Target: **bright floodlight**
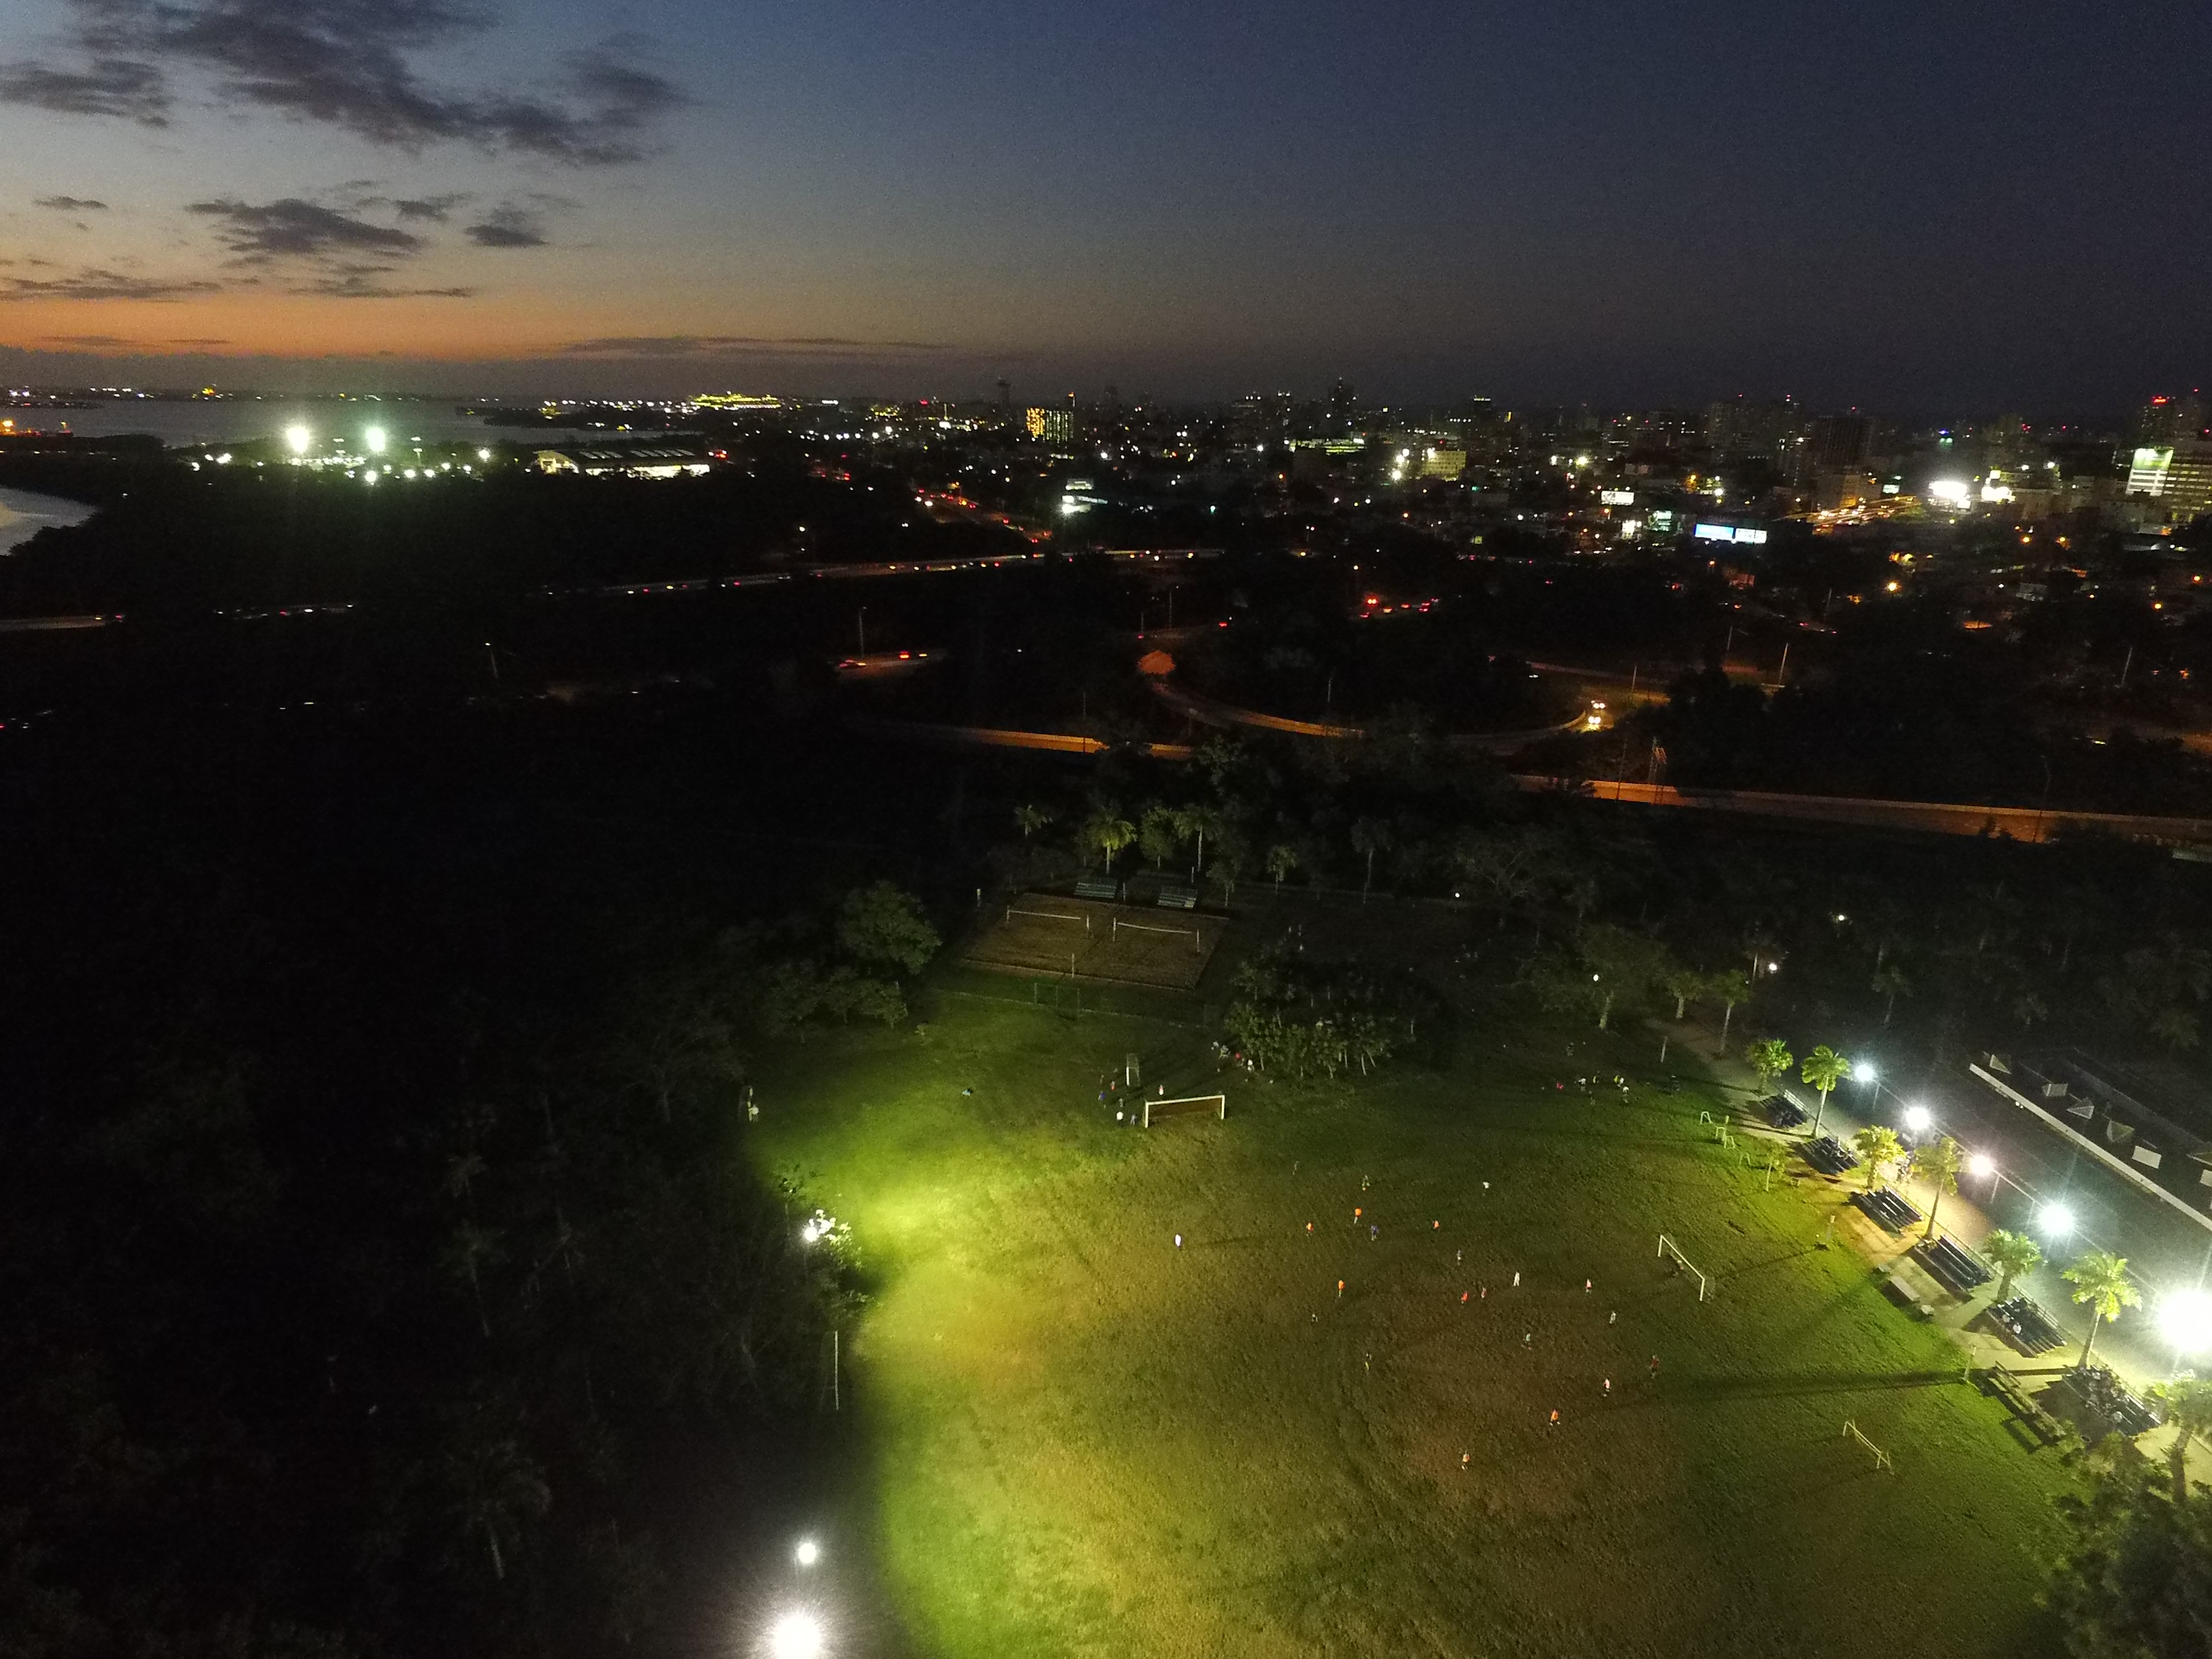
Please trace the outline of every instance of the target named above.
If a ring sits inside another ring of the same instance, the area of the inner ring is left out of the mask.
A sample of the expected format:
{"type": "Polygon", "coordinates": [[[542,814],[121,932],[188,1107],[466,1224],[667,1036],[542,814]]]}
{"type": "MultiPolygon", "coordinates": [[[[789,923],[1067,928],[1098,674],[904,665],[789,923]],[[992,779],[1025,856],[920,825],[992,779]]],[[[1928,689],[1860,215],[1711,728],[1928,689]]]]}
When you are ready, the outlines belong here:
{"type": "Polygon", "coordinates": [[[1860,1060],[1854,1065],[1853,1074],[1855,1079],[1863,1083],[1872,1083],[1877,1077],[1877,1069],[1870,1060],[1860,1060]]]}
{"type": "Polygon", "coordinates": [[[1985,1153],[1973,1155],[1969,1163],[1969,1172],[1978,1177],[1987,1177],[1994,1176],[1996,1170],[1994,1159],[1985,1153]]]}
{"type": "Polygon", "coordinates": [[[798,1565],[803,1567],[811,1566],[817,1563],[820,1557],[820,1550],[817,1541],[810,1538],[801,1540],[797,1545],[794,1554],[798,1565]]]}
{"type": "Polygon", "coordinates": [[[386,450],[387,443],[387,435],[384,428],[378,427],[371,427],[367,429],[364,434],[365,442],[369,452],[375,454],[382,454],[386,450]]]}
{"type": "Polygon", "coordinates": [[[2179,1352],[2194,1354],[2212,1346],[2212,1295],[2200,1290],[2187,1290],[2172,1292],[2163,1299],[2158,1310],[2160,1328],[2166,1342],[2179,1352]]]}
{"type": "Polygon", "coordinates": [[[807,1613],[793,1612],[781,1618],[770,1630],[769,1644],[772,1659],[816,1659],[825,1651],[824,1638],[818,1621],[807,1613]]]}
{"type": "Polygon", "coordinates": [[[2071,1234],[2075,1227],[2075,1218],[2069,1207],[2063,1203],[2054,1202],[2044,1206],[2039,1215],[2039,1222],[2044,1231],[2055,1237],[2063,1237],[2071,1234]]]}
{"type": "Polygon", "coordinates": [[[295,424],[287,428],[285,434],[287,443],[295,455],[304,455],[311,447],[313,434],[306,425],[295,424]]]}
{"type": "Polygon", "coordinates": [[[1932,1115],[1925,1106],[1914,1105],[1907,1108],[1904,1115],[1904,1121],[1908,1130],[1915,1133],[1924,1132],[1932,1124],[1932,1115]]]}

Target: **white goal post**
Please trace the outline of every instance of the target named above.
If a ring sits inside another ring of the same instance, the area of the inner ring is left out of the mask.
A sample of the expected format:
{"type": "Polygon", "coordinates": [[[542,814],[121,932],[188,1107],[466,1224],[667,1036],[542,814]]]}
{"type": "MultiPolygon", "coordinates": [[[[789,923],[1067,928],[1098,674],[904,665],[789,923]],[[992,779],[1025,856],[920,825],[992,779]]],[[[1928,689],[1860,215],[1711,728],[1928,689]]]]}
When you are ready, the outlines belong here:
{"type": "Polygon", "coordinates": [[[1183,1097],[1145,1100],[1141,1125],[1148,1129],[1154,1116],[1212,1115],[1226,1121],[1226,1097],[1224,1093],[1183,1097]]]}
{"type": "Polygon", "coordinates": [[[1698,1284],[1698,1299],[1701,1303],[1709,1298],[1709,1281],[1707,1276],[1689,1261],[1669,1236],[1663,1234],[1658,1236],[1658,1256],[1662,1259],[1671,1256],[1679,1266],[1696,1279],[1698,1284]]]}
{"type": "Polygon", "coordinates": [[[1876,1470],[1895,1473],[1893,1465],[1887,1453],[1872,1442],[1859,1430],[1854,1420],[1846,1419],[1844,1424],[1844,1437],[1855,1441],[1873,1455],[1876,1470]]]}

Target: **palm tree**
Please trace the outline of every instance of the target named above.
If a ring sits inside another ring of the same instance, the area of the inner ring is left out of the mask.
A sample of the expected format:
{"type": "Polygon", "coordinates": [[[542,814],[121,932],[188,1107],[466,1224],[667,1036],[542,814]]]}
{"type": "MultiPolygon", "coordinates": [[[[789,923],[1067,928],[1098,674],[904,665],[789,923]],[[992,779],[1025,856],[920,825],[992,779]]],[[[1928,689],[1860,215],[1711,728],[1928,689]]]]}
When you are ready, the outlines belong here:
{"type": "Polygon", "coordinates": [[[1113,858],[1136,838],[1136,827],[1109,811],[1102,812],[1091,820],[1086,830],[1086,838],[1089,843],[1099,847],[1103,855],[1105,869],[1110,873],[1113,858]]]}
{"type": "Polygon", "coordinates": [[[1707,993],[1723,1004],[1724,1013],[1722,1042],[1725,1045],[1734,1007],[1749,1000],[1752,988],[1749,980],[1741,970],[1729,969],[1712,975],[1707,983],[1707,993]]]}
{"type": "Polygon", "coordinates": [[[1365,857],[1365,873],[1361,896],[1364,902],[1371,886],[1375,860],[1377,853],[1391,845],[1388,824],[1372,818],[1362,817],[1352,825],[1350,836],[1354,850],[1365,857]]]}
{"type": "Polygon", "coordinates": [[[1870,989],[1876,994],[1885,997],[1884,1028],[1890,1024],[1896,1000],[1899,995],[1910,996],[1912,992],[1911,981],[1899,965],[1877,968],[1870,981],[1870,989]]]}
{"type": "Polygon", "coordinates": [[[1278,844],[1270,848],[1266,856],[1266,866],[1273,881],[1277,896],[1285,876],[1299,866],[1299,857],[1295,848],[1285,844],[1278,844]]]}
{"type": "Polygon", "coordinates": [[[1851,1145],[1865,1165],[1865,1188],[1870,1192],[1882,1169],[1903,1156],[1905,1150],[1897,1132],[1885,1125],[1872,1125],[1859,1129],[1851,1137],[1851,1145]]]}
{"type": "Polygon", "coordinates": [[[2015,1279],[2032,1273],[2042,1264],[2044,1255],[2037,1242],[2027,1235],[2001,1229],[1992,1231],[1983,1242],[1982,1254],[2000,1270],[1999,1283],[1993,1301],[2004,1302],[2015,1279]]]}
{"type": "Polygon", "coordinates": [[[1175,816],[1176,830],[1180,835],[1195,839],[1195,851],[1193,877],[1194,882],[1202,873],[1206,837],[1210,832],[1218,835],[1221,826],[1221,816],[1211,807],[1201,805],[1177,811],[1175,816]]]}
{"type": "Polygon", "coordinates": [[[1665,992],[1675,999],[1677,1006],[1675,1018],[1678,1024],[1685,1018],[1687,1002],[1703,994],[1707,986],[1706,976],[1684,968],[1676,971],[1668,977],[1664,984],[1665,992]]]}
{"type": "Polygon", "coordinates": [[[1850,1070],[1848,1060],[1828,1045],[1824,1044],[1817,1047],[1805,1060],[1801,1074],[1802,1080],[1818,1090],[1820,1100],[1811,1133],[1817,1139],[1825,1115],[1825,1104],[1833,1086],[1850,1070]]]}
{"type": "Polygon", "coordinates": [[[2099,1323],[2115,1322],[2122,1310],[2140,1305],[2141,1294],[2127,1276],[2127,1259],[2108,1251],[2093,1249],[2084,1253],[2060,1275],[2075,1286],[2071,1300],[2091,1310],[2091,1321],[2076,1369],[2087,1366],[2099,1323]]]}
{"type": "Polygon", "coordinates": [[[2148,1392],[2165,1407],[2166,1419],[2175,1425],[2176,1434],[2169,1452],[2173,1500],[2178,1506],[2188,1503],[2185,1456],[2191,1440],[2200,1437],[2212,1440],[2212,1381],[2191,1377],[2154,1384],[2148,1392]]]}
{"type": "Polygon", "coordinates": [[[1157,872],[1173,853],[1183,835],[1181,811],[1157,803],[1145,809],[1138,823],[1138,841],[1141,851],[1157,872]]]}
{"type": "Polygon", "coordinates": [[[1789,1069],[1796,1058],[1779,1037],[1753,1041],[1747,1047],[1743,1057],[1757,1075],[1759,1093],[1764,1096],[1774,1079],[1789,1069]]]}
{"type": "Polygon", "coordinates": [[[1927,1226],[1923,1232],[1923,1240],[1932,1237],[1942,1198],[1948,1193],[1954,1193],[1958,1190],[1957,1176],[1962,1162],[1960,1149],[1955,1139],[1946,1134],[1934,1141],[1923,1144],[1914,1150],[1910,1168],[1912,1176],[1929,1184],[1934,1190],[1927,1226]]]}

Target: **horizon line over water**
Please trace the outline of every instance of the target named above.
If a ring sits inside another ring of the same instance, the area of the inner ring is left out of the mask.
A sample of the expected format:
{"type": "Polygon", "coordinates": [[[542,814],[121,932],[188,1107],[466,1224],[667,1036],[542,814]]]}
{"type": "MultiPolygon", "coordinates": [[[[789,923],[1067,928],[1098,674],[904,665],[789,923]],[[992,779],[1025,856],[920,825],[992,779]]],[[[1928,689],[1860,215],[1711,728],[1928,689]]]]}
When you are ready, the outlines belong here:
{"type": "Polygon", "coordinates": [[[111,399],[81,407],[15,407],[10,412],[19,428],[100,438],[149,434],[172,447],[278,440],[292,424],[306,425],[319,440],[337,434],[356,439],[370,426],[384,427],[395,442],[416,438],[435,443],[513,441],[518,434],[544,436],[580,432],[605,433],[606,427],[505,427],[488,424],[482,416],[459,414],[458,399],[343,400],[285,398],[264,399],[111,399]]]}

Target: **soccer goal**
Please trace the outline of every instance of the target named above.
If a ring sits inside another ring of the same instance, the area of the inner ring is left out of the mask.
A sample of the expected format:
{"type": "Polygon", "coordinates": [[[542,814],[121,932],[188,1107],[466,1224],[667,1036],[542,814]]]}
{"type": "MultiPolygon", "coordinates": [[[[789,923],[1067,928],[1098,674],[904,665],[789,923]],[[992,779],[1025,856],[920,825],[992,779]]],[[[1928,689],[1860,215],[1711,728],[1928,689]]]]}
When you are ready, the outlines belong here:
{"type": "Polygon", "coordinates": [[[1872,1442],[1859,1430],[1854,1420],[1846,1419],[1844,1424],[1844,1437],[1853,1440],[1873,1455],[1875,1468],[1879,1471],[1884,1470],[1894,1474],[1893,1465],[1887,1453],[1872,1442]]]}
{"type": "Polygon", "coordinates": [[[1698,1300],[1702,1303],[1709,1297],[1709,1281],[1707,1276],[1690,1261],[1669,1237],[1662,1233],[1658,1237],[1658,1256],[1662,1259],[1671,1257],[1681,1268],[1697,1279],[1699,1287],[1698,1300]]]}
{"type": "Polygon", "coordinates": [[[1224,1093],[1184,1097],[1146,1100],[1143,1106],[1142,1124],[1147,1129],[1155,1118],[1203,1115],[1213,1115],[1226,1121],[1226,1097],[1224,1093]]]}
{"type": "Polygon", "coordinates": [[[1117,941],[1121,931],[1188,939],[1193,954],[1202,952],[1202,935],[1198,929],[1166,927],[1126,921],[1117,916],[1111,919],[1112,938],[1117,941]]]}
{"type": "Polygon", "coordinates": [[[1005,920],[1009,926],[1016,917],[1060,921],[1081,924],[1087,935],[1091,930],[1090,915],[1086,913],[1075,914],[1040,911],[1018,908],[1011,904],[1006,907],[1005,920]]]}

